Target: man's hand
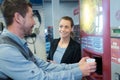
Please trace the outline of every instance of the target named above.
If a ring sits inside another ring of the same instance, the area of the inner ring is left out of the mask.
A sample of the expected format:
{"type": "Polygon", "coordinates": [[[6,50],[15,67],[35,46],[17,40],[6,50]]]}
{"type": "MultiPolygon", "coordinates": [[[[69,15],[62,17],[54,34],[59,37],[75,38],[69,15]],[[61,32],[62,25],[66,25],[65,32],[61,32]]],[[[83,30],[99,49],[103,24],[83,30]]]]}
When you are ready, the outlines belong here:
{"type": "Polygon", "coordinates": [[[90,57],[84,57],[80,60],[79,65],[80,69],[82,72],[83,76],[89,76],[90,74],[91,73],[96,71],[96,62],[91,62],[89,63],[85,60],[89,58],[90,57]]]}

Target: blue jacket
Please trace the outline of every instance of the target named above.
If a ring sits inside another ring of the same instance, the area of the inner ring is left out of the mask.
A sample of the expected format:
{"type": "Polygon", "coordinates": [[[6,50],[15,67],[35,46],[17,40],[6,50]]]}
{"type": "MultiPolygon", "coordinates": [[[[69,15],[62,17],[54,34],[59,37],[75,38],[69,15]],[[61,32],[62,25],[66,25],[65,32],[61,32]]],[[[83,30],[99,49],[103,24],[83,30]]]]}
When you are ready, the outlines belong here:
{"type": "MultiPolygon", "coordinates": [[[[34,54],[36,61],[36,63],[33,62],[29,60],[27,60],[15,46],[8,44],[0,44],[0,79],[4,80],[8,79],[8,77],[12,78],[14,80],[80,80],[82,78],[82,74],[79,67],[78,63],[74,64],[68,64],[70,65],[62,64],[55,64],[47,62],[41,59],[35,55],[34,54]]],[[[13,39],[14,40],[19,44],[25,49],[24,46],[25,48],[24,44],[25,46],[26,41],[20,38],[14,34],[5,29],[2,34],[3,35],[7,36],[13,39]]],[[[27,52],[26,53],[27,55],[27,52]]]]}

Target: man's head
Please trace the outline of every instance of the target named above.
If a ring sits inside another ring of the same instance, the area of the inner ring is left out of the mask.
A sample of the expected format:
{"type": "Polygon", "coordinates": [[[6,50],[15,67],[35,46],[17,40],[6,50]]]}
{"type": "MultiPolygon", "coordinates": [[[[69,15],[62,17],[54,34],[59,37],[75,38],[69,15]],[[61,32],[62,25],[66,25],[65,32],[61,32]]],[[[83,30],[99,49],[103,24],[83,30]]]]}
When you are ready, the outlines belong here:
{"type": "Polygon", "coordinates": [[[30,3],[25,0],[4,0],[2,4],[2,10],[4,18],[5,19],[8,30],[22,38],[27,35],[30,35],[32,31],[33,26],[35,25],[35,22],[33,17],[34,13],[33,14],[32,5],[30,3]]]}
{"type": "Polygon", "coordinates": [[[21,17],[25,17],[26,14],[28,10],[28,7],[32,7],[32,5],[25,0],[3,0],[2,7],[1,5],[3,15],[5,19],[6,23],[7,26],[11,25],[13,22],[13,18],[15,13],[17,12],[21,15],[23,16],[21,17]]]}

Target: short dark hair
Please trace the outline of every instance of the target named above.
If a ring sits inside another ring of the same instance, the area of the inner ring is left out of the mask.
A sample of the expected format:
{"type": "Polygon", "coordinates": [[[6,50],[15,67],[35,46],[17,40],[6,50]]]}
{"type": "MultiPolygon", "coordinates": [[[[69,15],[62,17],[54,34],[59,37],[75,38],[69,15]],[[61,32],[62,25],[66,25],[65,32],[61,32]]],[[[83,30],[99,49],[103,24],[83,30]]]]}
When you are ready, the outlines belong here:
{"type": "Polygon", "coordinates": [[[74,25],[73,19],[71,17],[67,16],[64,16],[60,19],[63,20],[61,19],[68,20],[71,22],[71,27],[75,26],[74,25]]]}
{"type": "Polygon", "coordinates": [[[25,17],[27,12],[28,12],[28,7],[31,7],[32,9],[32,6],[28,1],[24,0],[3,0],[1,7],[2,12],[7,26],[12,24],[13,22],[13,18],[15,13],[18,12],[20,15],[21,13],[21,16],[25,17]]]}

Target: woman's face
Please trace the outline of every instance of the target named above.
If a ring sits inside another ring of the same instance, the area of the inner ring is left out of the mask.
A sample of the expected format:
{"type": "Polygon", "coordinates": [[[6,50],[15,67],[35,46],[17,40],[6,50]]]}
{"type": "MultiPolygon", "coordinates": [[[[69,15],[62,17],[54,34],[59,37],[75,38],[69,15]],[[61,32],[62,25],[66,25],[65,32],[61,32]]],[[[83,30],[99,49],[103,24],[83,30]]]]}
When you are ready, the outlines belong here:
{"type": "Polygon", "coordinates": [[[70,35],[72,31],[71,22],[68,20],[61,19],[60,23],[59,24],[59,33],[61,37],[61,38],[65,38],[70,37],[70,35]]]}

